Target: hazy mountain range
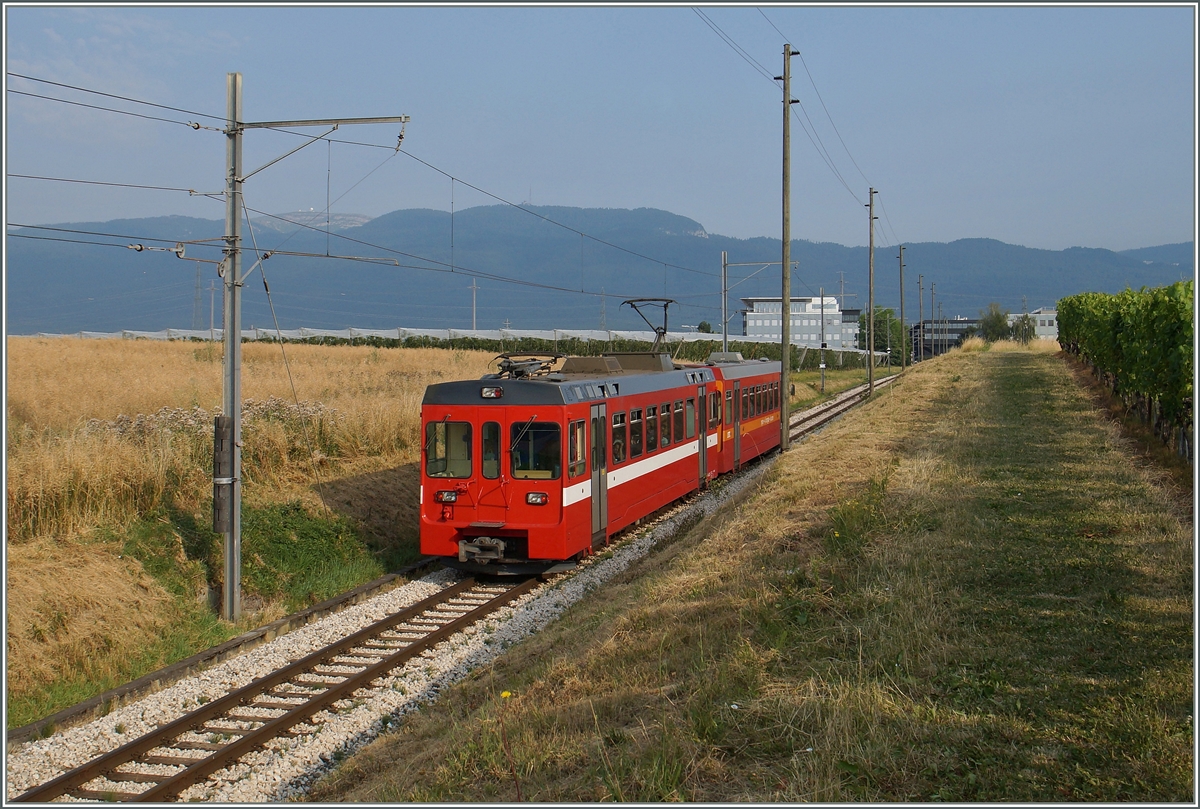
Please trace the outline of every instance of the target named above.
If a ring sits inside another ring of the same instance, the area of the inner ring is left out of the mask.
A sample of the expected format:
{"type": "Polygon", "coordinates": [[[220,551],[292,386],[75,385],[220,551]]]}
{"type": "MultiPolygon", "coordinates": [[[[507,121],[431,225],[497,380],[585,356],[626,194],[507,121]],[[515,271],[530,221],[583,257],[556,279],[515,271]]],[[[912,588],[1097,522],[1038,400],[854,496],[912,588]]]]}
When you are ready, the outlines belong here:
{"type": "MultiPolygon", "coordinates": [[[[275,251],[263,264],[280,327],[471,328],[473,282],[477,328],[644,328],[644,322],[620,303],[623,298],[669,296],[680,302],[669,312],[671,329],[720,319],[721,251],[732,264],[780,261],[780,241],[769,238],[737,239],[709,233],[695,220],[656,209],[592,209],[528,206],[529,212],[498,204],[449,213],[425,209],[399,210],[376,218],[340,214],[306,211],[253,220],[243,234],[249,268],[256,252],[275,251]],[[524,285],[503,282],[500,277],[523,280],[524,285]]],[[[216,275],[223,221],[170,216],[57,225],[9,231],[6,273],[7,326],[9,334],[208,327],[211,314],[220,327],[220,281],[216,275]],[[183,260],[163,250],[132,251],[124,245],[167,248],[186,241],[183,260]]],[[[918,275],[924,275],[923,307],[928,318],[931,282],[946,315],[976,316],[992,300],[1013,311],[1053,305],[1060,297],[1086,290],[1113,291],[1168,283],[1194,276],[1192,242],[1117,252],[1080,246],[1055,252],[978,238],[905,245],[906,318],[916,320],[918,275]]],[[[794,240],[793,295],[837,294],[844,279],[847,307],[866,307],[868,248],[794,240]]],[[[730,267],[729,312],[736,313],[742,297],[780,295],[779,267],[730,267]]],[[[877,243],[875,254],[876,304],[899,309],[898,248],[877,243]]],[[[246,279],[243,326],[273,326],[260,272],[246,279]]],[[[740,317],[732,316],[731,333],[740,330],[740,317]]]]}

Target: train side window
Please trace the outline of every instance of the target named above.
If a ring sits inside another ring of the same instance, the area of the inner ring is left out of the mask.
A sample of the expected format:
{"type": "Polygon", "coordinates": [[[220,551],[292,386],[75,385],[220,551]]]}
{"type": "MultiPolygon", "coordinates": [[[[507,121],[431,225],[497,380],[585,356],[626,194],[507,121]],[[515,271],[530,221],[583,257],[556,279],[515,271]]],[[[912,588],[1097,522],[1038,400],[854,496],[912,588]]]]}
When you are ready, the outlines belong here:
{"type": "Polygon", "coordinates": [[[630,428],[630,458],[640,457],[643,452],[643,432],[642,409],[632,409],[629,414],[630,428]]]}
{"type": "Polygon", "coordinates": [[[678,443],[684,439],[684,413],[683,400],[675,400],[674,406],[673,440],[678,443]]]}
{"type": "Polygon", "coordinates": [[[655,451],[658,447],[658,429],[657,406],[650,406],[646,408],[645,422],[646,440],[645,445],[647,453],[655,451]]]}
{"type": "Polygon", "coordinates": [[[709,430],[714,430],[719,426],[721,414],[721,400],[719,391],[714,391],[709,393],[709,422],[708,426],[709,430]]]}
{"type": "Polygon", "coordinates": [[[569,428],[568,463],[569,475],[574,478],[586,473],[586,420],[578,420],[570,423],[569,428]]]}
{"type": "Polygon", "coordinates": [[[779,410],[781,404],[779,395],[780,387],[780,383],[772,383],[773,401],[773,409],[779,410]]]}
{"type": "Polygon", "coordinates": [[[484,478],[495,479],[499,477],[501,452],[501,437],[500,424],[496,422],[485,422],[481,429],[482,453],[482,473],[484,478]]]}
{"type": "Polygon", "coordinates": [[[725,423],[730,426],[734,421],[734,413],[733,390],[727,390],[725,394],[725,423]]]}
{"type": "Polygon", "coordinates": [[[624,462],[626,455],[627,438],[626,421],[626,414],[622,412],[613,414],[611,439],[612,461],[613,465],[624,462]]]}
{"type": "Polygon", "coordinates": [[[511,424],[511,428],[513,477],[519,479],[558,479],[561,473],[562,455],[559,424],[539,423],[529,421],[511,424]]]}
{"type": "Polygon", "coordinates": [[[696,436],[696,423],[695,400],[692,398],[688,398],[685,403],[686,437],[690,439],[696,436]]]}
{"type": "Polygon", "coordinates": [[[741,418],[744,422],[749,416],[749,388],[743,387],[741,390],[741,418]]]}
{"type": "Polygon", "coordinates": [[[756,387],[756,413],[761,414],[766,411],[765,404],[765,386],[761,385],[756,387]]]}
{"type": "Polygon", "coordinates": [[[660,407],[660,447],[667,447],[671,442],[671,407],[670,403],[662,403],[660,407]]]}
{"type": "Polygon", "coordinates": [[[452,478],[469,478],[472,472],[471,451],[472,433],[471,424],[467,422],[438,421],[428,423],[426,429],[425,451],[426,455],[426,474],[431,477],[452,478]]]}

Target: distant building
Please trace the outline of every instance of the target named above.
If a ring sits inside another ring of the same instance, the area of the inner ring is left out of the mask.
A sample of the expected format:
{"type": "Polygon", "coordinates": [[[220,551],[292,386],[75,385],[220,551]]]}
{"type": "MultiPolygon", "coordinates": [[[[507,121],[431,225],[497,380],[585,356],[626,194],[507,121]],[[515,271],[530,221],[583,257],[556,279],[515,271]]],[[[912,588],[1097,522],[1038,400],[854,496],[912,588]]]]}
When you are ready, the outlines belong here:
{"type": "MultiPolygon", "coordinates": [[[[1029,312],[1030,317],[1034,320],[1036,338],[1056,340],[1058,336],[1056,307],[1042,307],[1029,312]]],[[[1022,315],[1018,314],[1009,314],[1008,321],[1011,327],[1022,315]]]]}
{"type": "MultiPolygon", "coordinates": [[[[823,334],[828,349],[854,349],[858,346],[859,309],[840,309],[835,296],[791,298],[790,340],[792,344],[820,348],[823,334]]],[[[781,326],[782,297],[741,298],[743,305],[742,334],[748,338],[767,342],[781,340],[781,326]]]]}
{"type": "Polygon", "coordinates": [[[929,319],[910,327],[910,338],[912,342],[914,359],[921,359],[922,341],[924,349],[923,356],[927,359],[941,354],[957,346],[969,333],[973,334],[978,330],[980,320],[963,317],[951,317],[934,321],[929,319]]]}

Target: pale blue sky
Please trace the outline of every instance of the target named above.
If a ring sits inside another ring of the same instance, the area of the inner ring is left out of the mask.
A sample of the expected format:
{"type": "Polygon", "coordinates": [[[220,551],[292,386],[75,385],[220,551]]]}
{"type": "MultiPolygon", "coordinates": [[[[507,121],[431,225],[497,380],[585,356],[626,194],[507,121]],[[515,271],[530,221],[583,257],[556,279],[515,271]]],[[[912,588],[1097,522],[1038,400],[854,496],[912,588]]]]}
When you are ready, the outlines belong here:
{"type": "MultiPolygon", "coordinates": [[[[587,207],[656,207],[694,218],[711,232],[739,237],[780,236],[780,92],[732,50],[688,6],[583,8],[18,7],[6,6],[6,69],[16,73],[223,116],[226,71],[242,71],[246,120],[409,114],[405,148],[431,164],[512,201],[587,207]]],[[[879,243],[937,241],[984,236],[1043,249],[1082,246],[1127,249],[1195,238],[1195,12],[1193,7],[760,7],[800,50],[857,168],[833,131],[799,58],[793,59],[793,87],[850,190],[842,186],[797,123],[793,122],[793,237],[865,245],[867,186],[876,186],[886,215],[879,243]]],[[[223,135],[61,104],[6,92],[7,172],[218,191],[223,186],[223,135]]],[[[334,199],[362,180],[333,207],[335,212],[377,215],[401,208],[450,208],[450,181],[403,155],[341,144],[312,146],[250,180],[245,190],[250,206],[276,212],[325,206],[327,179],[334,199]]],[[[174,214],[222,218],[221,203],[174,193],[8,179],[7,222],[44,223],[174,214]]],[[[708,6],[703,12],[774,76],[782,72],[782,38],[755,8],[708,6]]],[[[188,115],[121,103],[8,76],[7,88],[186,120],[188,115]]],[[[293,136],[252,130],[246,137],[246,165],[254,168],[297,144],[293,136]]],[[[336,137],[393,146],[396,126],[344,127],[336,137]]],[[[459,209],[492,201],[458,185],[454,204],[459,209]]]]}

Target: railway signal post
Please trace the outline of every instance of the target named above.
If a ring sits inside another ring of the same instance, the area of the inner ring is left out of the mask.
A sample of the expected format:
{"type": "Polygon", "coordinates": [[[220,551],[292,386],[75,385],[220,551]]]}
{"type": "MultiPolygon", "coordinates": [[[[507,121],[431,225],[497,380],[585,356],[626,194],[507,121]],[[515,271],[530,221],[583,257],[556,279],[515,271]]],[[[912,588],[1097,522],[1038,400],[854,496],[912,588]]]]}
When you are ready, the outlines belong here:
{"type": "Polygon", "coordinates": [[[245,208],[242,197],[242,185],[246,179],[310,144],[319,141],[343,124],[408,123],[409,116],[256,122],[243,122],[242,117],[242,75],[237,72],[227,73],[227,116],[226,123],[227,169],[225,190],[226,208],[224,260],[220,269],[224,285],[224,321],[223,412],[214,428],[214,530],[223,533],[224,574],[221,617],[236,622],[241,616],[240,580],[241,562],[241,383],[241,293],[245,280],[261,261],[261,257],[243,274],[241,252],[241,219],[245,208]],[[242,173],[242,140],[245,129],[305,127],[330,125],[331,131],[309,141],[247,174],[242,173]]]}

